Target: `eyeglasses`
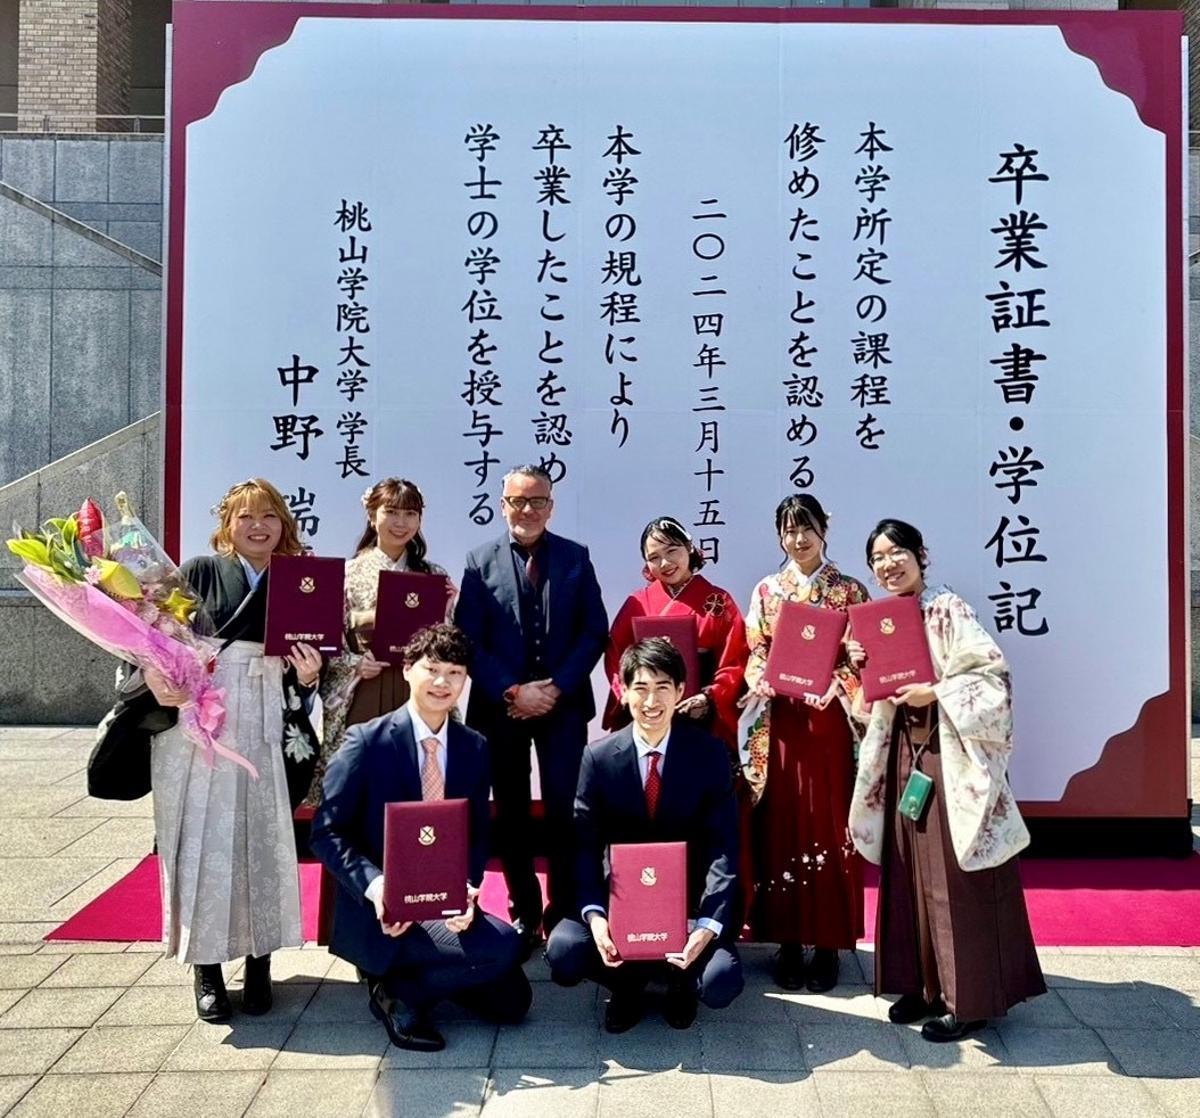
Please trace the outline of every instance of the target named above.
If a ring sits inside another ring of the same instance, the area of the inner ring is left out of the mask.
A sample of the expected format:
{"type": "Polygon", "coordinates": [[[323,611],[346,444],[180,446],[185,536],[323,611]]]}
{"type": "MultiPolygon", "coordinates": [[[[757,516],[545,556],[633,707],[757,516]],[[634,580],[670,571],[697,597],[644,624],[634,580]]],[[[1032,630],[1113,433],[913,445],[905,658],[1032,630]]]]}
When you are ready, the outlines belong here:
{"type": "Polygon", "coordinates": [[[912,552],[901,547],[889,552],[872,554],[869,559],[871,569],[878,569],[890,564],[899,564],[908,561],[912,556],[912,552]]]}
{"type": "Polygon", "coordinates": [[[549,507],[553,499],[549,497],[519,497],[503,496],[502,500],[507,506],[515,511],[520,512],[530,509],[534,511],[542,511],[549,507]]]}

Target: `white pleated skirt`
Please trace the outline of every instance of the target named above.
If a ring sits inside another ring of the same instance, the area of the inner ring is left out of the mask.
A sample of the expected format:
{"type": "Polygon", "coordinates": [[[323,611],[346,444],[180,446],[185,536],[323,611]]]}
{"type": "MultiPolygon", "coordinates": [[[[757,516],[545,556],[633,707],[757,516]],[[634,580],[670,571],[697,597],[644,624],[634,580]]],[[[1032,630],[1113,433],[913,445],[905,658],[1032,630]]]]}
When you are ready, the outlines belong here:
{"type": "Polygon", "coordinates": [[[211,767],[178,726],[155,737],[151,757],[155,821],[160,864],[165,952],[185,964],[207,964],[260,955],[302,942],[298,870],[293,827],[282,753],[282,660],[262,656],[262,643],[237,641],[219,654],[214,675],[217,685],[225,689],[226,722],[222,740],[256,766],[258,779],[232,761],[218,757],[211,767]]]}

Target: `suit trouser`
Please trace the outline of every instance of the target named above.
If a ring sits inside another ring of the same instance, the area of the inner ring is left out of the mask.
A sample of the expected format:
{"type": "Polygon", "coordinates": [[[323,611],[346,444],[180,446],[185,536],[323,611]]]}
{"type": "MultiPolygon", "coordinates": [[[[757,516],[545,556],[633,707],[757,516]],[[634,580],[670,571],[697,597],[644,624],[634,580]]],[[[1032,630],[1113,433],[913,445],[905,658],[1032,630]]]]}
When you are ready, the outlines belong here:
{"type": "Polygon", "coordinates": [[[589,929],[576,919],[565,919],[556,925],[547,943],[546,954],[553,980],[559,985],[572,986],[586,978],[597,982],[615,992],[639,992],[655,977],[670,983],[686,982],[704,1004],[713,1009],[726,1008],[742,991],[744,983],[739,955],[734,944],[719,940],[713,941],[693,964],[683,971],[666,962],[625,962],[614,968],[603,963],[589,929]]]}
{"type": "Polygon", "coordinates": [[[542,918],[541,895],[534,870],[531,813],[531,768],[528,751],[532,740],[538,757],[548,862],[548,906],[556,917],[575,910],[573,880],[574,847],[573,808],[581,758],[587,741],[587,719],[579,709],[563,705],[542,718],[523,720],[500,717],[488,735],[492,759],[492,780],[497,814],[498,844],[510,897],[510,912],[530,927],[536,927],[542,918]]]}
{"type": "Polygon", "coordinates": [[[521,967],[521,941],[511,927],[493,916],[477,911],[471,926],[464,934],[451,933],[442,919],[416,923],[395,940],[399,953],[386,974],[379,976],[388,995],[417,1010],[428,1010],[441,1000],[452,999],[494,1020],[519,1021],[524,1017],[532,998],[530,985],[521,967]]]}

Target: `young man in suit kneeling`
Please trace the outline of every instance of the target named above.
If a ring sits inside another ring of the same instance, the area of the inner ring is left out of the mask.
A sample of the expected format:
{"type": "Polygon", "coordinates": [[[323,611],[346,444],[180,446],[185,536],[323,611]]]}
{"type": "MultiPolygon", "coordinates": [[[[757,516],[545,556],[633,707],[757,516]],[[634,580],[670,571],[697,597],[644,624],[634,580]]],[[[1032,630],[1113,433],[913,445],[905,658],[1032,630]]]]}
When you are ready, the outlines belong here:
{"type": "Polygon", "coordinates": [[[604,1025],[611,1034],[625,1031],[641,1019],[644,988],[652,977],[666,979],[665,1019],[673,1028],[688,1028],[695,1019],[697,998],[713,1009],[725,1008],[742,992],[743,980],[735,940],[740,927],[736,878],[738,830],[728,751],[725,746],[686,717],[672,724],[674,709],[683,697],[686,668],[680,652],[666,639],[653,638],[630,645],[620,660],[620,672],[633,724],[587,748],[583,758],[574,808],[577,848],[575,884],[581,902],[578,917],[560,921],[549,938],[546,954],[554,981],[570,987],[587,977],[611,989],[604,1025]],[[660,962],[624,962],[609,929],[605,852],[612,843],[680,842],[687,842],[689,933],[684,949],[660,962]]]}
{"type": "Polygon", "coordinates": [[[311,848],[338,881],[330,951],[356,965],[367,976],[370,1012],[383,1023],[393,1043],[409,1050],[438,1051],[446,1044],[430,1018],[435,1003],[450,998],[493,1021],[516,1023],[526,1015],[533,993],[521,966],[522,939],[508,924],[477,910],[477,898],[487,858],[490,772],[486,739],[449,717],[465,685],[470,642],[453,625],[441,624],[419,631],[403,650],[403,674],[412,691],[406,706],[378,719],[351,727],[325,772],[323,798],[312,825],[311,848]],[[384,804],[444,798],[469,800],[470,825],[467,911],[462,916],[416,923],[386,923],[383,905],[384,804]]]}

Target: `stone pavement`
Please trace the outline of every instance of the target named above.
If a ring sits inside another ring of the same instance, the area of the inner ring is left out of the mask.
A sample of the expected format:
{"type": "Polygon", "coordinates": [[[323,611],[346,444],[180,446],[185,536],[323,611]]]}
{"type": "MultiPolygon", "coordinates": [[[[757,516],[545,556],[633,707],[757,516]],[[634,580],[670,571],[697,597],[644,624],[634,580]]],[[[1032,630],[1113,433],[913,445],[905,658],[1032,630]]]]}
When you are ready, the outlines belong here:
{"type": "MultiPolygon", "coordinates": [[[[829,996],[787,995],[771,987],[767,949],[746,949],[747,991],[727,1012],[701,1014],[693,1030],[675,1033],[653,1015],[629,1033],[611,1038],[601,1029],[602,1001],[592,986],[566,990],[552,986],[540,961],[529,964],[535,1004],[524,1026],[495,1028],[450,1014],[443,1017],[449,1048],[427,1057],[390,1048],[382,1028],[370,1017],[352,969],[314,945],[275,955],[276,1009],[268,1016],[215,1027],[195,1022],[187,970],[159,957],[156,944],[43,944],[42,936],[126,873],[152,846],[149,800],[123,805],[87,799],[83,773],[91,732],[48,728],[0,728],[0,1115],[108,1118],[266,1116],[415,1118],[483,1113],[486,1118],[674,1117],[939,1115],[1194,1116],[1200,1106],[1200,949],[1043,949],[1040,953],[1051,991],[965,1043],[927,1045],[915,1029],[892,1026],[864,980],[873,965],[869,948],[843,960],[843,984],[829,996]]],[[[236,1007],[239,987],[237,965],[228,968],[236,1007]]]]}

